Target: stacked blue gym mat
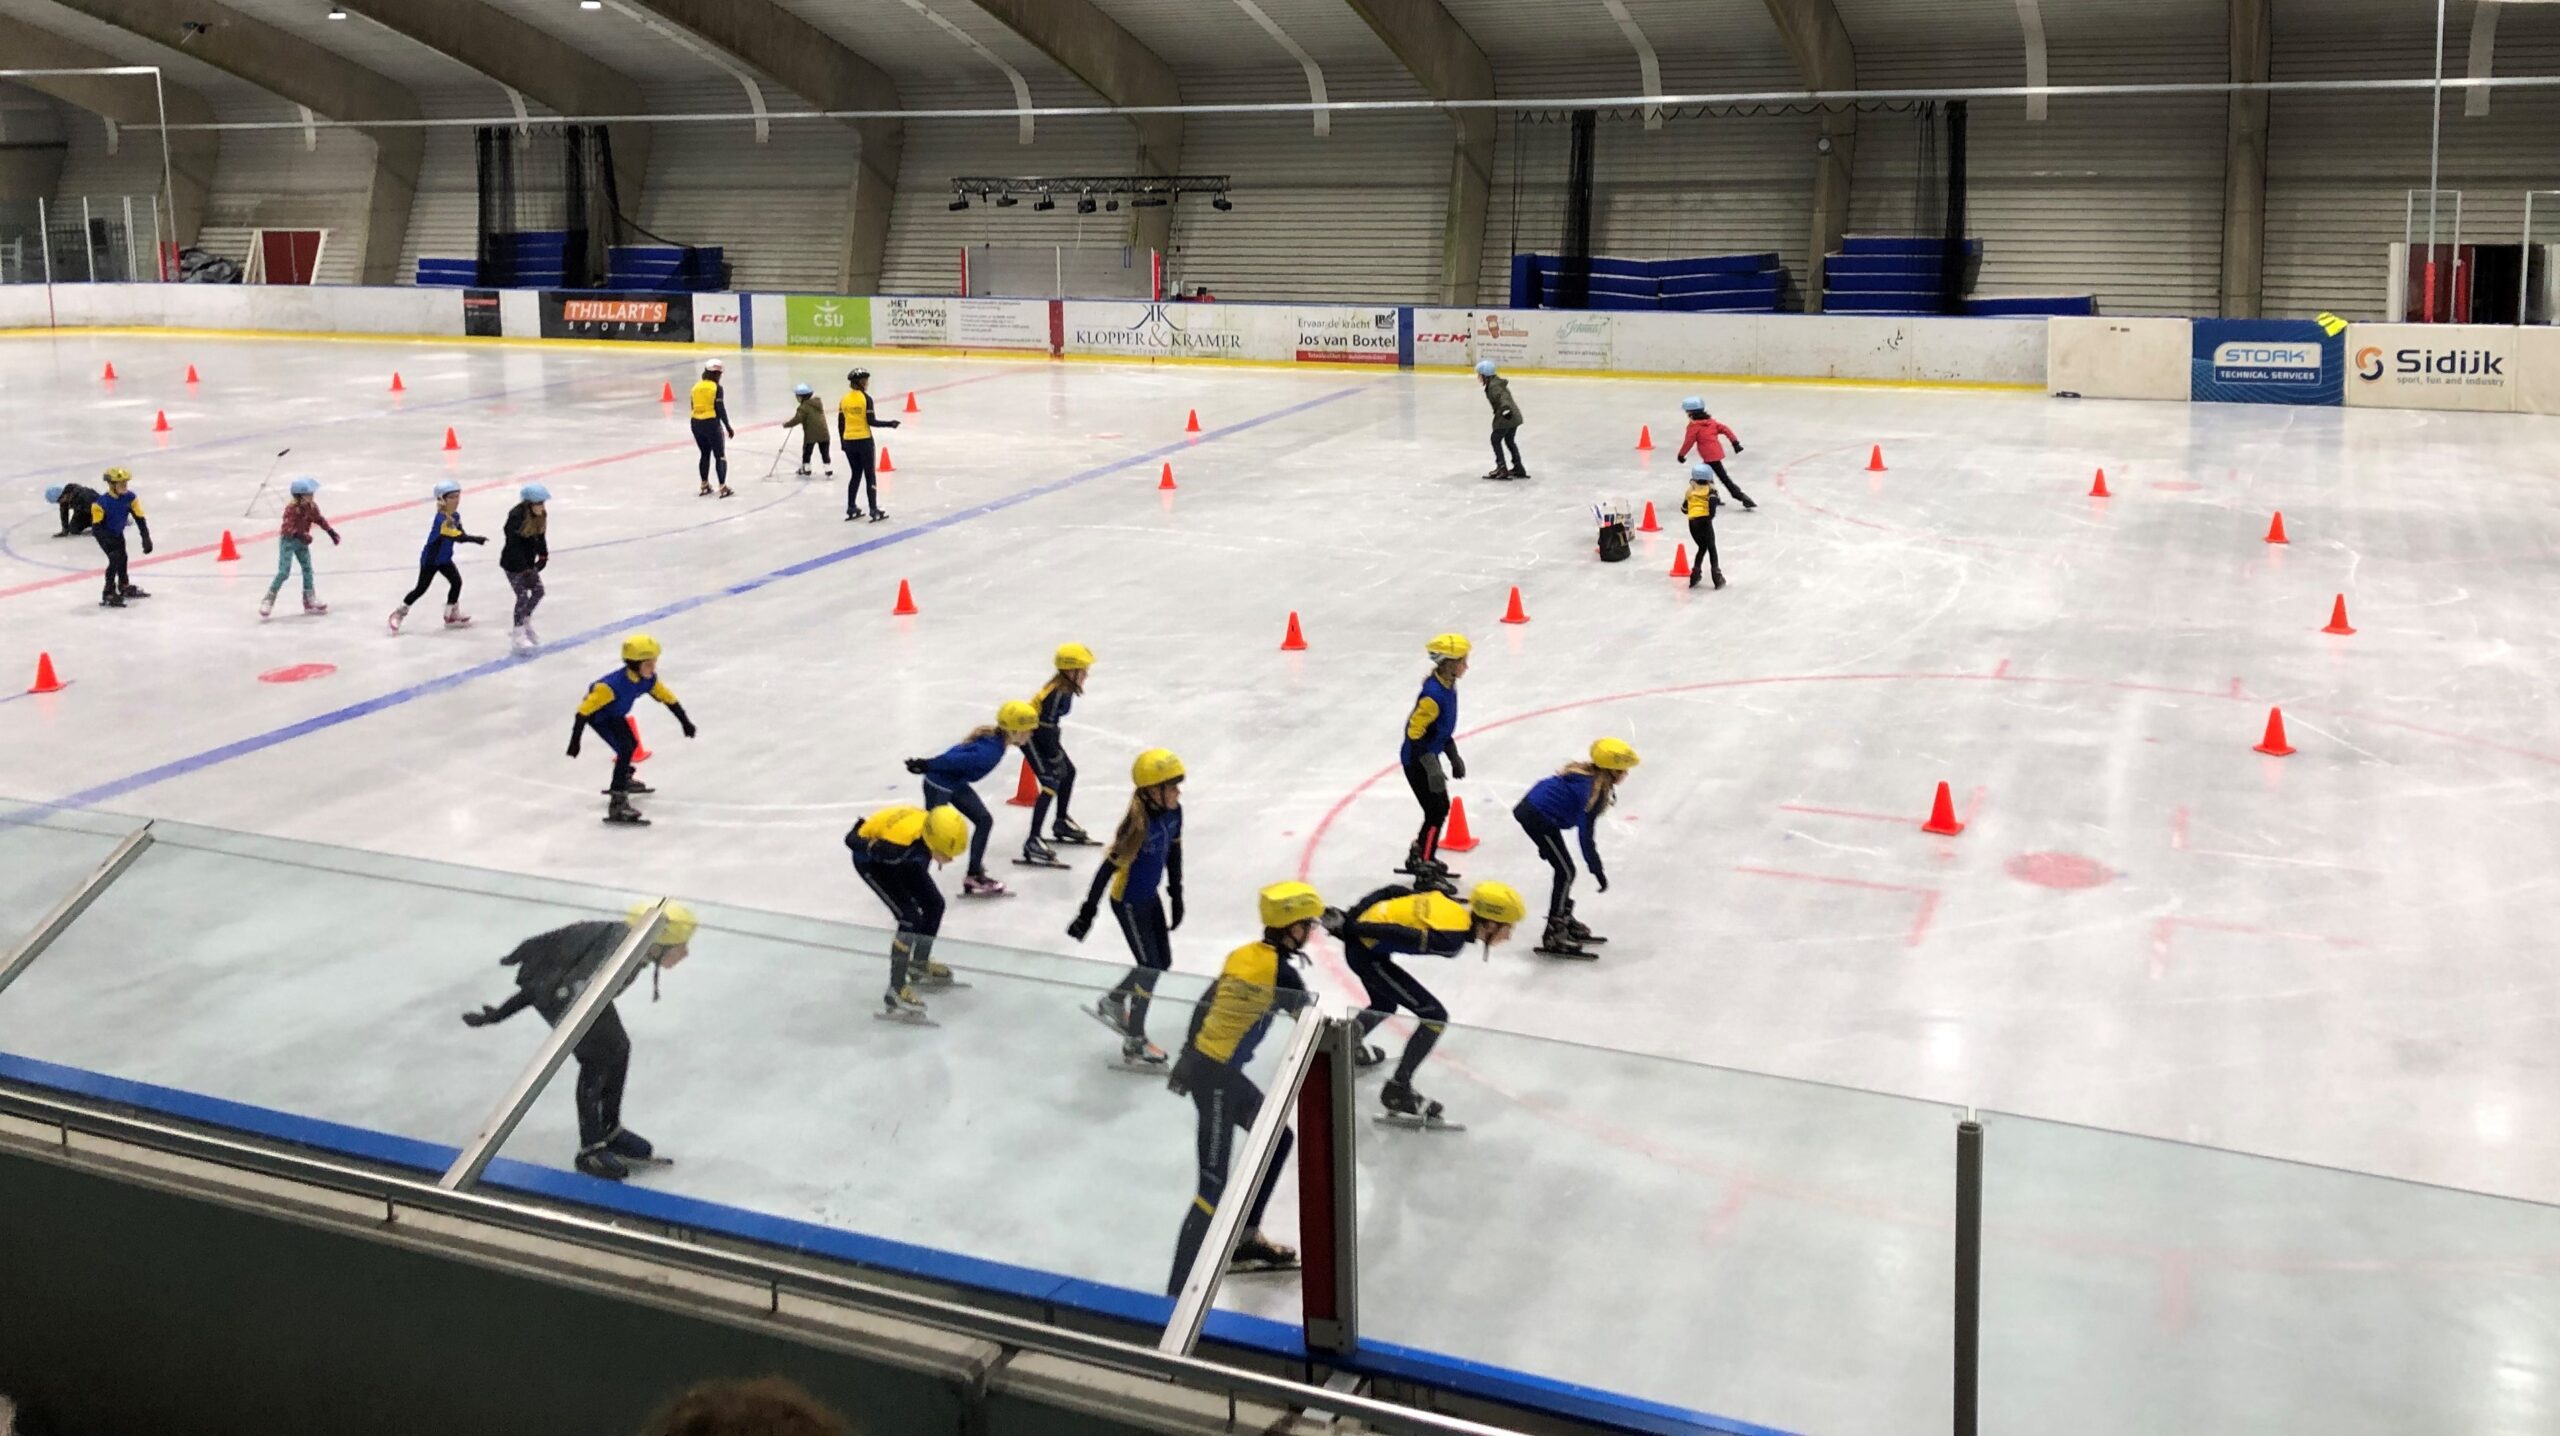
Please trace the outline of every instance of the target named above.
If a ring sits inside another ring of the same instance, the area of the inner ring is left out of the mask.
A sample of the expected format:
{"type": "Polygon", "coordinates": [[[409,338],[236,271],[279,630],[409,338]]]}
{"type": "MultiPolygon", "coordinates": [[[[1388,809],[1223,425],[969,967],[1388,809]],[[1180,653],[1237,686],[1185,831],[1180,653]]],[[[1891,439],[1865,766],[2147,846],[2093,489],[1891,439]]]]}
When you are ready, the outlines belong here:
{"type": "MultiPolygon", "coordinates": [[[[1666,310],[1690,312],[1775,313],[1779,308],[1791,278],[1775,252],[1646,260],[1592,257],[1587,308],[1598,310],[1666,310]]],[[[1511,308],[1557,308],[1556,291],[1564,260],[1552,254],[1515,254],[1512,269],[1511,308]]]]}
{"type": "Polygon", "coordinates": [[[725,250],[720,247],[668,246],[613,246],[609,251],[609,274],[606,288],[623,291],[706,292],[725,289],[725,250]]]}
{"type": "MultiPolygon", "coordinates": [[[[718,291],[725,287],[725,251],[719,247],[648,246],[613,246],[609,251],[608,289],[633,292],[718,291]]],[[[511,287],[557,289],[565,286],[566,231],[539,231],[500,236],[501,266],[512,271],[511,287]]],[[[416,283],[423,286],[473,286],[482,282],[477,258],[419,258],[416,283]]]]}
{"type": "MultiPolygon", "coordinates": [[[[1939,314],[1944,242],[1936,237],[1847,236],[1841,249],[1825,257],[1823,310],[1827,313],[1905,316],[1939,314]]],[[[1975,316],[2042,316],[2095,314],[2094,295],[1967,297],[1961,312],[1975,316]]],[[[1969,267],[1982,256],[1982,240],[1965,239],[1963,252],[1969,267]]]]}

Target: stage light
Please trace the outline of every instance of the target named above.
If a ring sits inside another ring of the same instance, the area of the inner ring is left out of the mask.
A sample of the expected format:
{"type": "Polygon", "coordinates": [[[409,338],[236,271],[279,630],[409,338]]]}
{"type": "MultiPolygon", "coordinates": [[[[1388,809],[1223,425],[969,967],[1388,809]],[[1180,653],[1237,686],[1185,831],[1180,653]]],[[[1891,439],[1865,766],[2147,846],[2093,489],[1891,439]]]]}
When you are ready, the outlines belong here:
{"type": "Polygon", "coordinates": [[[1015,207],[1019,201],[1009,192],[996,197],[995,204],[999,207],[1015,207]]]}
{"type": "Polygon", "coordinates": [[[1057,207],[1054,198],[1043,194],[1032,207],[1037,211],[1052,211],[1057,207]]]}
{"type": "Polygon", "coordinates": [[[948,207],[951,211],[963,211],[970,207],[969,199],[964,195],[951,201],[948,207]]]}
{"type": "Polygon", "coordinates": [[[1095,213],[1098,207],[1096,202],[1090,194],[1079,197],[1076,207],[1076,212],[1080,215],[1089,215],[1095,213]]]}
{"type": "Polygon", "coordinates": [[[1223,212],[1232,210],[1233,206],[1229,197],[1224,194],[1218,194],[1212,198],[1211,202],[1214,209],[1223,212]]]}

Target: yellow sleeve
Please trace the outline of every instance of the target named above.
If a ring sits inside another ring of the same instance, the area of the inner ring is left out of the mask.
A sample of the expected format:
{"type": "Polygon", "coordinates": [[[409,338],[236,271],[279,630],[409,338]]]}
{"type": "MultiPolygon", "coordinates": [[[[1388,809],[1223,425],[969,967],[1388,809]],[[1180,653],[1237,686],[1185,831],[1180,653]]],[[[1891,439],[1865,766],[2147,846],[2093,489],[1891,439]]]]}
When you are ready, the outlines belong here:
{"type": "Polygon", "coordinates": [[[600,711],[614,700],[613,690],[604,682],[597,682],[590,689],[577,710],[580,716],[590,716],[600,711]]]}
{"type": "Polygon", "coordinates": [[[133,503],[130,511],[133,517],[146,519],[147,515],[140,500],[136,498],[133,503]]]}
{"type": "Polygon", "coordinates": [[[94,502],[90,505],[91,520],[93,524],[102,524],[106,516],[102,505],[94,502]]]}
{"type": "Polygon", "coordinates": [[[1426,695],[1418,699],[1406,725],[1406,737],[1411,740],[1420,740],[1439,716],[1440,710],[1435,700],[1426,695]]]}
{"type": "Polygon", "coordinates": [[[679,701],[669,688],[661,680],[654,684],[649,696],[664,705],[673,706],[679,701]]]}

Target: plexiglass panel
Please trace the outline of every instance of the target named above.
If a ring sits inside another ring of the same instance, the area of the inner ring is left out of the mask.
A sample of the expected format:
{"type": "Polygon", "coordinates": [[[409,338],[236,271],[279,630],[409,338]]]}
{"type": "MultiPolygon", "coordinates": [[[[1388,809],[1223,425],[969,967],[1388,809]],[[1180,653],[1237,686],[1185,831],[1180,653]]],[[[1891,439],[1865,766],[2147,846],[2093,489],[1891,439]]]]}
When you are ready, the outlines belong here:
{"type": "Polygon", "coordinates": [[[28,935],[63,897],[76,889],[142,821],[105,815],[46,808],[0,799],[0,952],[7,951],[28,935]]]}

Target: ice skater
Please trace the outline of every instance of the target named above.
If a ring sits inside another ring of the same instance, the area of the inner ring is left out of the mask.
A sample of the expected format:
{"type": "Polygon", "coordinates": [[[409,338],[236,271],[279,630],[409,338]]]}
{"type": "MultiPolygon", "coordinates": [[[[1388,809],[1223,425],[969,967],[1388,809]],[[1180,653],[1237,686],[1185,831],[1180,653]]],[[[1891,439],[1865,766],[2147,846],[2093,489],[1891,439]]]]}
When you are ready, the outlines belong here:
{"type": "Polygon", "coordinates": [[[118,466],[104,471],[105,493],[93,496],[90,508],[90,532],[104,555],[106,565],[101,606],[122,609],[128,600],[151,596],[130,582],[124,530],[130,525],[136,532],[144,555],[153,552],[154,544],[139,496],[130,490],[130,471],[118,466]]]}
{"type": "Polygon", "coordinates": [[[98,496],[97,491],[77,483],[48,486],[44,491],[46,503],[56,506],[59,523],[57,538],[70,538],[86,533],[92,525],[92,508],[98,496]]]}
{"type": "Polygon", "coordinates": [[[1592,958],[1589,946],[1606,942],[1575,918],[1572,896],[1575,868],[1563,835],[1568,829],[1576,832],[1582,856],[1602,894],[1610,886],[1595,842],[1594,827],[1597,816],[1615,803],[1618,787],[1640,760],[1632,746],[1617,738],[1604,737],[1591,744],[1587,762],[1572,762],[1534,785],[1514,809],[1515,818],[1552,871],[1551,896],[1542,939],[1535,950],[1544,955],[1572,958],[1592,958]]]}
{"type": "Polygon", "coordinates": [[[871,375],[865,368],[855,368],[846,375],[849,388],[838,404],[838,436],[849,473],[845,520],[850,521],[862,516],[864,499],[869,499],[869,520],[876,523],[887,518],[877,500],[875,429],[900,428],[901,421],[878,416],[872,396],[866,391],[871,375]]]}
{"type": "Polygon", "coordinates": [[[1423,886],[1447,889],[1452,877],[1437,856],[1441,830],[1449,811],[1448,780],[1465,778],[1467,768],[1453,741],[1458,709],[1455,685],[1468,670],[1471,643],[1464,635],[1444,632],[1430,640],[1425,649],[1433,663],[1405,723],[1399,755],[1404,774],[1422,810],[1422,825],[1399,871],[1414,877],[1423,886]]]}
{"type": "MultiPolygon", "coordinates": [[[[574,1098],[580,1134],[575,1170],[610,1182],[628,1179],[631,1164],[663,1165],[650,1142],[621,1126],[621,1110],[631,1051],[630,1040],[613,1004],[617,991],[573,1050],[578,1067],[574,1098]]],[[[625,921],[597,920],[572,924],[526,940],[499,964],[515,968],[516,992],[502,1004],[463,1014],[462,1021],[472,1029],[494,1025],[530,1005],[555,1029],[604,964],[649,913],[640,906],[625,921]]],[[[643,965],[658,973],[675,968],[688,957],[698,921],[682,904],[670,903],[643,965]]],[[[634,967],[624,986],[636,981],[641,967],[634,967]]]]}
{"type": "Polygon", "coordinates": [[[1095,1002],[1094,1015],[1122,1038],[1121,1065],[1136,1070],[1161,1069],[1168,1055],[1146,1038],[1145,1025],[1158,976],[1171,967],[1170,935],[1184,918],[1181,792],[1186,770],[1176,754],[1157,747],[1139,753],[1132,766],[1133,797],[1078,912],[1065,931],[1080,943],[1089,933],[1105,891],[1136,963],[1114,988],[1095,1002]]]}
{"type": "Polygon", "coordinates": [[[1442,1002],[1395,961],[1399,955],[1456,956],[1469,942],[1480,942],[1488,950],[1506,941],[1527,910],[1517,890],[1498,881],[1477,882],[1464,904],[1439,891],[1392,886],[1367,894],[1348,912],[1327,912],[1324,925],[1342,944],[1346,961],[1366,992],[1367,1008],[1356,1018],[1363,1042],[1357,1059],[1363,1068],[1384,1063],[1384,1052],[1365,1041],[1393,1012],[1402,1011],[1413,1015],[1417,1025],[1381,1095],[1391,1122],[1412,1126],[1444,1126],[1442,1105],[1417,1093],[1412,1078],[1443,1032],[1449,1014],[1442,1002]]]}
{"type": "Polygon", "coordinates": [[[528,652],[540,644],[531,618],[546,594],[543,574],[548,562],[547,505],[550,495],[546,486],[536,483],[521,487],[518,504],[510,510],[501,529],[503,541],[500,564],[515,597],[510,634],[513,650],[519,653],[528,652]]]}
{"type": "Polygon", "coordinates": [[[1476,366],[1476,372],[1492,410],[1491,437],[1494,461],[1492,469],[1483,477],[1490,480],[1517,480],[1529,478],[1516,443],[1516,432],[1523,422],[1523,416],[1512,395],[1508,381],[1499,376],[1494,361],[1482,359],[1476,366]],[[1509,450],[1507,467],[1505,461],[1505,448],[1509,450]]]}
{"type": "MultiPolygon", "coordinates": [[[[1257,895],[1262,938],[1230,952],[1206,1000],[1197,1006],[1181,1056],[1174,1064],[1167,1086],[1176,1096],[1189,1096],[1196,1113],[1197,1186],[1182,1222],[1167,1291],[1178,1295],[1225,1193],[1235,1142],[1259,1117],[1264,1093],[1251,1079],[1249,1065],[1275,1014],[1303,1007],[1307,990],[1295,966],[1324,909],[1315,887],[1291,880],[1266,887],[1257,895]]],[[[1227,1266],[1230,1272],[1294,1271],[1300,1265],[1297,1251],[1266,1238],[1261,1228],[1268,1202],[1289,1157],[1294,1135],[1284,1127],[1265,1175],[1253,1194],[1243,1230],[1227,1266]]]]}
{"type": "Polygon", "coordinates": [[[457,544],[485,545],[487,538],[469,534],[463,527],[459,511],[461,486],[453,480],[444,480],[433,486],[436,505],[427,539],[420,553],[418,576],[415,584],[388,618],[388,630],[396,636],[412,606],[426,593],[436,577],[443,576],[449,589],[443,619],[447,627],[468,626],[471,617],[460,612],[458,603],[463,581],[453,558],[457,544]]]}
{"type": "Polygon", "coordinates": [[[727,414],[721,379],[725,366],[717,359],[706,364],[699,379],[689,389],[690,430],[697,446],[699,487],[698,496],[712,496],[715,464],[718,481],[717,495],[723,499],[733,495],[728,483],[729,464],[726,454],[726,440],[735,436],[727,414]]]}
{"type": "Polygon", "coordinates": [[[302,602],[305,613],[316,616],[327,613],[327,605],[317,599],[311,553],[311,535],[314,528],[326,533],[334,547],[341,542],[339,534],[323,515],[315,499],[320,485],[315,476],[303,475],[289,481],[289,499],[280,516],[277,567],[258,610],[262,620],[270,616],[277,596],[294,566],[298,563],[302,581],[302,602]]]}
{"type": "Polygon", "coordinates": [[[1688,422],[1676,459],[1687,459],[1694,449],[1700,461],[1711,469],[1734,499],[1747,510],[1756,510],[1756,503],[1737,486],[1724,468],[1723,442],[1730,441],[1737,456],[1745,449],[1733,429],[1708,414],[1701,398],[1692,396],[1682,401],[1688,422]]]}
{"type": "Polygon", "coordinates": [[[567,754],[572,760],[580,756],[583,733],[591,729],[615,752],[605,823],[644,826],[650,822],[629,802],[632,796],[650,794],[656,790],[635,778],[633,767],[638,740],[629,711],[642,695],[662,703],[676,719],[685,738],[694,739],[698,730],[679,700],[657,676],[662,647],[652,636],[642,633],[628,636],[621,645],[622,666],[595,679],[575,713],[567,754]]]}
{"type": "Polygon", "coordinates": [[[984,858],[992,827],[992,817],[972,786],[993,771],[1010,749],[1024,744],[1038,724],[1037,710],[1030,704],[1016,699],[1001,704],[995,724],[977,727],[965,739],[932,758],[911,758],[905,761],[906,771],[921,776],[925,807],[954,806],[972,825],[968,870],[962,889],[964,897],[1004,896],[1006,886],[986,873],[984,858]]]}
{"type": "Polygon", "coordinates": [[[1065,866],[1041,835],[1055,804],[1055,840],[1071,845],[1091,845],[1094,841],[1067,815],[1077,769],[1063,746],[1060,724],[1083,692],[1095,657],[1090,649],[1079,643],[1067,643],[1055,650],[1053,676],[1034,697],[1039,720],[1024,753],[1039,787],[1020,861],[1032,866],[1065,866]]]}
{"type": "Polygon", "coordinates": [[[925,1025],[927,1008],[914,992],[917,985],[949,984],[950,968],[931,960],[931,949],[946,907],[931,871],[959,856],[969,845],[970,825],[956,808],[947,805],[925,810],[898,805],[876,811],[843,836],[857,875],[887,907],[894,922],[889,983],[883,998],[883,1018],[925,1025]]]}
{"type": "Polygon", "coordinates": [[[1683,498],[1683,509],[1697,554],[1690,571],[1688,587],[1695,588],[1703,577],[1711,577],[1713,588],[1720,590],[1727,586],[1716,543],[1713,520],[1722,503],[1714,482],[1718,466],[1702,463],[1691,466],[1689,486],[1683,498]]]}
{"type": "Polygon", "coordinates": [[[832,477],[833,453],[823,408],[810,385],[802,383],[794,386],[796,401],[794,413],[784,427],[801,429],[801,453],[795,477],[806,478],[811,476],[810,459],[813,453],[820,457],[827,476],[832,477]]]}

